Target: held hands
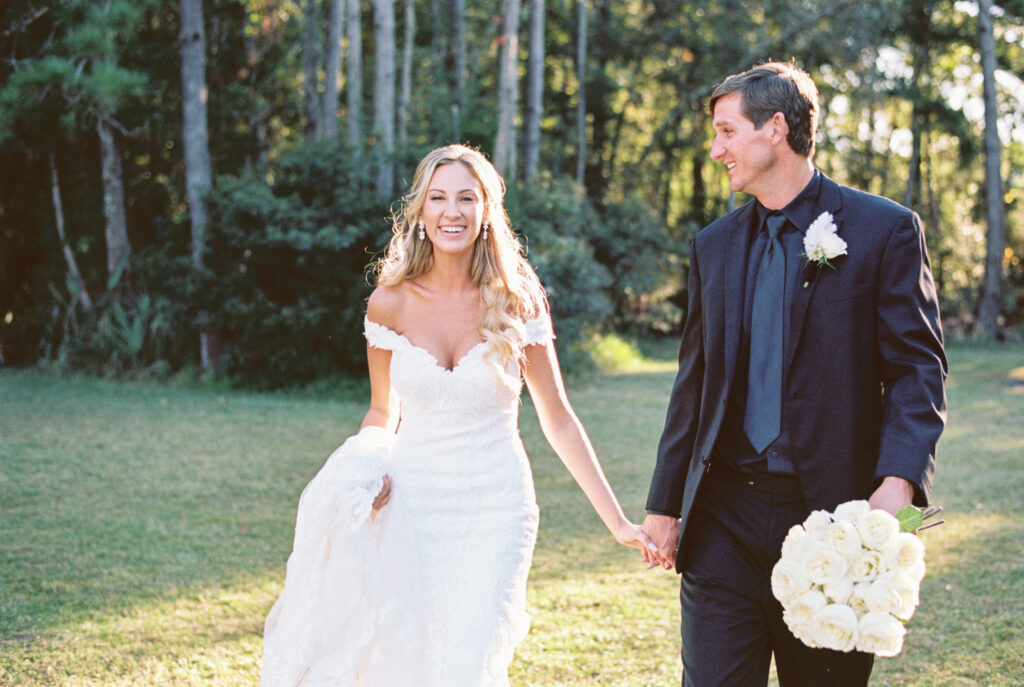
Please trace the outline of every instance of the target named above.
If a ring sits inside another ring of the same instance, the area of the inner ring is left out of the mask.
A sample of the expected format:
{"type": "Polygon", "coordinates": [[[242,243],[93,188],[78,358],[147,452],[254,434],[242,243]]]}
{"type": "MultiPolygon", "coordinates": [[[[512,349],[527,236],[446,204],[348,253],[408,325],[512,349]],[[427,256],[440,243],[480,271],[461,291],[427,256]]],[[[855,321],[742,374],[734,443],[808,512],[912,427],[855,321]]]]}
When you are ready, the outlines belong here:
{"type": "Polygon", "coordinates": [[[674,569],[680,522],[679,518],[651,513],[645,518],[642,529],[652,540],[656,548],[652,550],[648,549],[642,551],[644,561],[648,563],[648,567],[652,568],[659,565],[666,570],[674,569]]]}
{"type": "Polygon", "coordinates": [[[653,548],[656,549],[655,545],[640,526],[627,521],[614,532],[614,536],[619,543],[625,546],[641,550],[645,560],[647,555],[653,548]]]}

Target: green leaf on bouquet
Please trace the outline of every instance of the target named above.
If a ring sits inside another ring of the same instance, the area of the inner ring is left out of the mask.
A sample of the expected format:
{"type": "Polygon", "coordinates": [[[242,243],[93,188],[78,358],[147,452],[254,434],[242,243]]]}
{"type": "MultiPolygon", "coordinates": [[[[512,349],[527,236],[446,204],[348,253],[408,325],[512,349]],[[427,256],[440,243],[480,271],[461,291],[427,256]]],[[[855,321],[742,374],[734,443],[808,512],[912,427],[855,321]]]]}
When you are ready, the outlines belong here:
{"type": "Polygon", "coordinates": [[[912,532],[918,529],[923,524],[923,516],[921,510],[911,505],[907,505],[902,508],[895,514],[900,526],[900,531],[905,532],[912,532]]]}

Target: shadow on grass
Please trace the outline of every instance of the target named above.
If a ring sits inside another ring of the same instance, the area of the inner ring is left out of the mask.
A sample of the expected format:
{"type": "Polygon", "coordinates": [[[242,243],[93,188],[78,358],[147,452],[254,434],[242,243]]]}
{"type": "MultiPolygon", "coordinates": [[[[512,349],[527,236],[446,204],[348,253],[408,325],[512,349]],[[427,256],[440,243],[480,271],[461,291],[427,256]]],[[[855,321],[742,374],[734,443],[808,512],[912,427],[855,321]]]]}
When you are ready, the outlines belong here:
{"type": "MultiPolygon", "coordinates": [[[[239,580],[281,578],[289,550],[299,492],[334,448],[356,429],[366,406],[364,399],[324,399],[116,382],[84,378],[65,379],[37,373],[4,371],[0,376],[0,398],[4,398],[0,430],[0,535],[6,543],[0,565],[0,639],[20,641],[102,617],[129,614],[133,606],[170,601],[202,589],[236,587],[239,580]]],[[[670,377],[644,374],[581,384],[572,393],[582,399],[578,408],[602,451],[608,473],[634,516],[639,515],[670,377]]],[[[544,522],[540,551],[577,551],[593,565],[596,553],[618,548],[542,438],[531,403],[526,398],[522,412],[523,436],[533,457],[544,522]]]]}
{"type": "MultiPolygon", "coordinates": [[[[249,393],[52,377],[30,372],[0,371],[0,660],[0,677],[17,665],[44,665],[97,676],[95,684],[123,684],[103,675],[123,675],[127,684],[246,684],[246,680],[179,677],[175,670],[197,669],[181,656],[225,653],[209,670],[252,676],[264,615],[279,591],[290,546],[298,494],[333,449],[355,430],[365,409],[365,397],[249,393]],[[173,677],[138,681],[139,671],[164,671],[173,677]]],[[[947,506],[948,524],[927,534],[931,568],[904,656],[875,669],[886,684],[955,685],[970,670],[992,677],[983,684],[1020,684],[1022,664],[1019,624],[1024,587],[1019,561],[1024,558],[1020,496],[1024,409],[1009,380],[1024,363],[1024,348],[951,346],[950,429],[941,445],[935,499],[947,506]]],[[[595,648],[609,618],[624,614],[638,662],[658,657],[658,675],[673,675],[677,614],[676,575],[642,570],[635,554],[616,545],[541,435],[529,398],[522,406],[521,432],[532,462],[541,510],[541,529],[530,585],[538,620],[524,650],[523,675],[549,675],[526,684],[558,684],[557,668],[566,655],[551,648],[563,645],[604,657],[584,660],[584,668],[615,673],[615,659],[595,648]],[[642,638],[653,631],[669,638],[653,646],[642,638]],[[571,644],[570,627],[584,644],[571,644]]],[[[662,371],[573,378],[569,393],[628,515],[640,519],[674,372],[662,371]]],[[[17,684],[54,684],[50,676],[17,684]]]]}

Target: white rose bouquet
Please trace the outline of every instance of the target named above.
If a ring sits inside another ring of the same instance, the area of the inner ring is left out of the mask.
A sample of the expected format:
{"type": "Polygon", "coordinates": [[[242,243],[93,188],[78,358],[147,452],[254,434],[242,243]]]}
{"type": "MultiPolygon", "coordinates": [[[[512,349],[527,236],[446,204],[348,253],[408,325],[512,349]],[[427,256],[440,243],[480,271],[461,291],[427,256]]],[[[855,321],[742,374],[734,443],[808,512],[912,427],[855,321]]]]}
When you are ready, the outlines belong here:
{"type": "Polygon", "coordinates": [[[781,558],[774,567],[771,578],[772,591],[783,607],[783,617],[791,632],[808,646],[848,652],[854,649],[883,657],[894,656],[901,652],[905,631],[904,623],[911,618],[919,602],[920,583],[925,573],[924,546],[913,532],[942,523],[936,522],[922,527],[922,521],[940,512],[942,507],[933,507],[923,512],[911,506],[901,509],[895,517],[883,510],[872,510],[866,501],[850,501],[837,507],[834,513],[815,511],[801,524],[791,528],[782,546],[781,558]]]}

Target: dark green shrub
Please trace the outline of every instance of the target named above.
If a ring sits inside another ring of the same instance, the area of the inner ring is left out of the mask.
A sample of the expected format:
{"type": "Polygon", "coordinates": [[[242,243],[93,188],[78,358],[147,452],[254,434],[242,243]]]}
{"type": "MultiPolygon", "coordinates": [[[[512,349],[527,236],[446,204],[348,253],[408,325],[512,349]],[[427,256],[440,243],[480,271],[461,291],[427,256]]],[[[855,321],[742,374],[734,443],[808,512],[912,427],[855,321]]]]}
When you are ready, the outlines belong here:
{"type": "Polygon", "coordinates": [[[204,277],[197,326],[213,328],[222,346],[220,363],[224,371],[243,384],[266,388],[300,384],[337,371],[361,371],[365,369],[365,342],[361,334],[365,300],[371,290],[364,268],[389,239],[388,201],[372,192],[373,158],[357,158],[348,147],[319,142],[302,144],[286,153],[266,170],[241,178],[221,178],[211,198],[211,213],[215,243],[209,272],[204,277]]]}
{"type": "Polygon", "coordinates": [[[612,274],[596,260],[589,238],[599,219],[578,185],[568,179],[541,172],[519,189],[516,199],[509,209],[513,226],[526,237],[529,259],[548,293],[560,354],[567,366],[580,363],[579,355],[571,349],[571,345],[600,330],[615,308],[609,293],[612,283],[612,274]]]}
{"type": "Polygon", "coordinates": [[[655,212],[640,197],[632,196],[620,200],[606,200],[600,210],[601,222],[594,224],[591,236],[596,259],[611,271],[614,283],[611,293],[615,306],[614,328],[619,331],[667,333],[680,325],[681,310],[669,299],[684,286],[682,263],[684,244],[676,240],[655,212]]]}

